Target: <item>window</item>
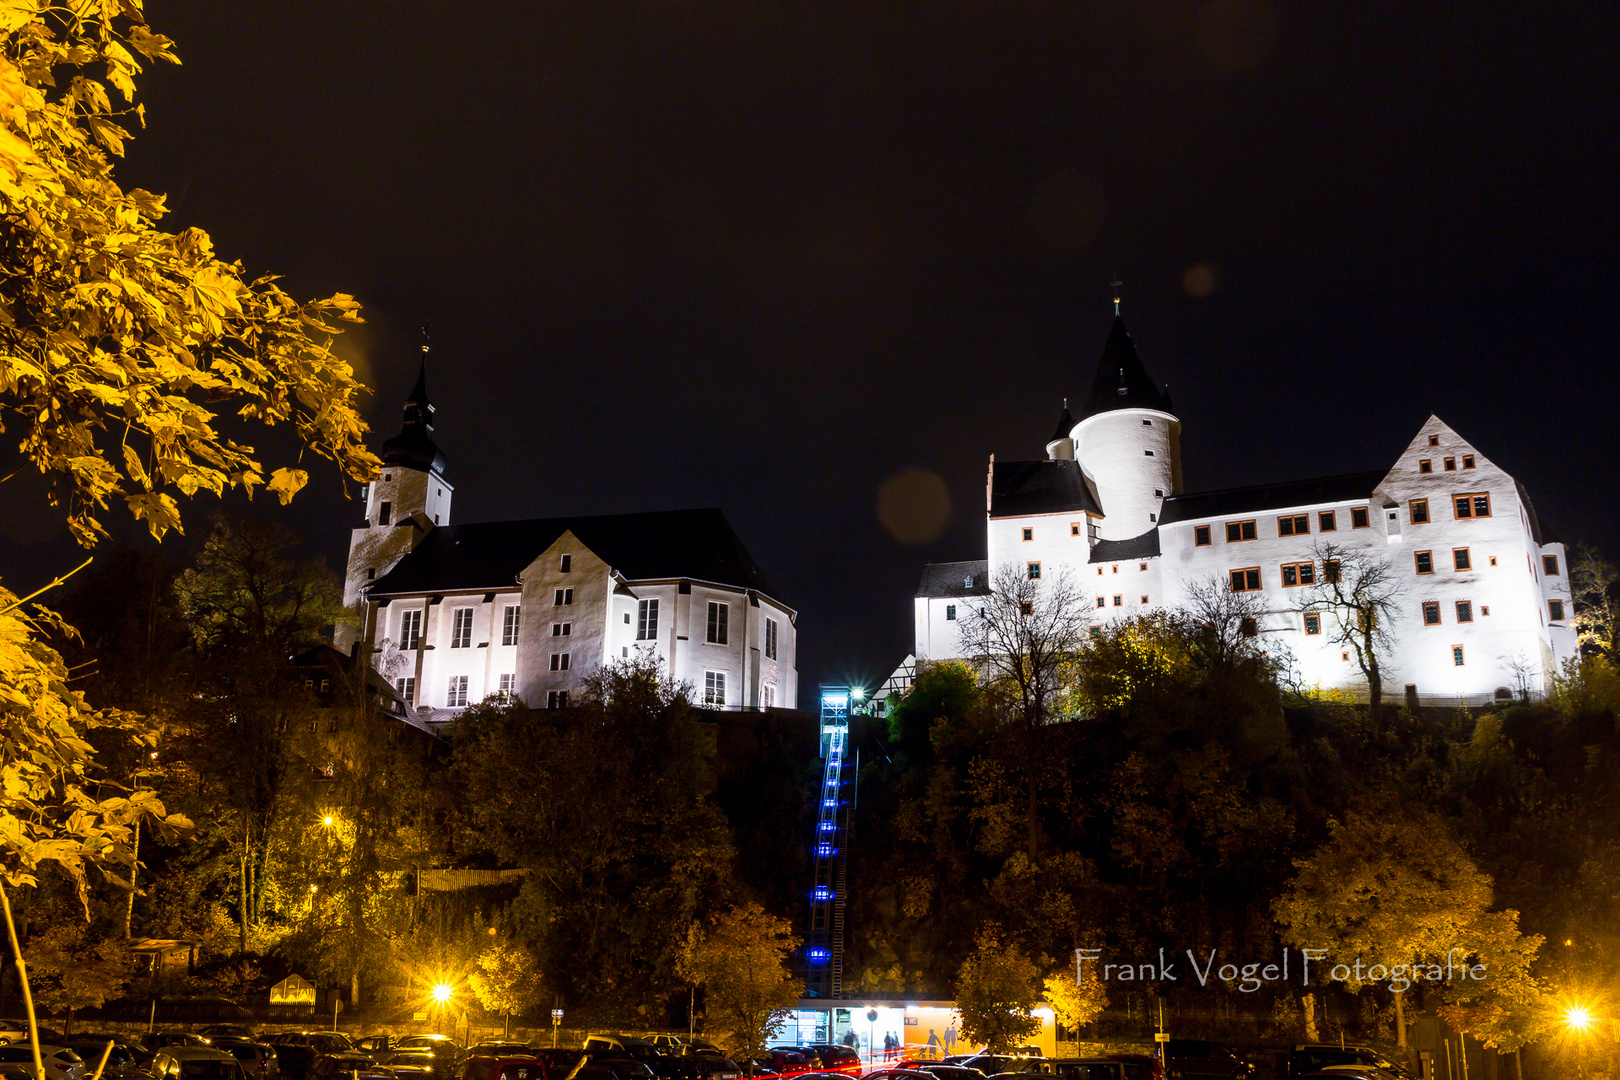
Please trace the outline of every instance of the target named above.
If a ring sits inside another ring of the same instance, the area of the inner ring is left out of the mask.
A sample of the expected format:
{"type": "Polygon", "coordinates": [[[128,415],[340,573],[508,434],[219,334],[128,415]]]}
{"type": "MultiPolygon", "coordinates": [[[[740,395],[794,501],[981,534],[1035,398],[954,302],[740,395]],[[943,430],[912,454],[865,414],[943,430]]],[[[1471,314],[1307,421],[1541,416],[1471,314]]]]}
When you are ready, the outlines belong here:
{"type": "Polygon", "coordinates": [[[761,707],[767,709],[774,708],[775,687],[767,684],[761,687],[761,707]]]}
{"type": "Polygon", "coordinates": [[[564,690],[554,690],[548,691],[547,698],[547,710],[554,710],[566,708],[568,704],[568,691],[564,690]]]}
{"type": "Polygon", "coordinates": [[[473,608],[456,608],[453,613],[453,622],[450,645],[451,648],[466,648],[470,646],[473,612],[473,608]]]}
{"type": "Polygon", "coordinates": [[[1119,568],[1118,564],[1112,564],[1112,574],[1119,574],[1119,568]]]}
{"type": "Polygon", "coordinates": [[[1235,542],[1255,539],[1257,534],[1255,521],[1226,522],[1226,542],[1235,542]]]}
{"type": "Polygon", "coordinates": [[[1113,596],[1113,606],[1118,607],[1123,606],[1123,597],[1120,593],[1113,596]]]}
{"type": "Polygon", "coordinates": [[[1443,467],[1445,471],[1456,471],[1456,462],[1454,457],[1445,457],[1443,460],[1443,467]]]}
{"type": "Polygon", "coordinates": [[[1307,586],[1315,584],[1314,561],[1308,561],[1299,563],[1283,564],[1281,568],[1282,583],[1284,587],[1307,586]]]}
{"type": "Polygon", "coordinates": [[[1104,596],[1100,595],[1096,599],[1096,604],[1097,608],[1101,609],[1106,607],[1106,601],[1104,596]]]}
{"type": "Polygon", "coordinates": [[[395,682],[396,690],[408,708],[415,705],[414,698],[416,680],[414,676],[397,678],[395,682]]]}
{"type": "Polygon", "coordinates": [[[1474,455],[1463,455],[1462,462],[1463,469],[1468,470],[1475,468],[1474,455]]]}
{"type": "Polygon", "coordinates": [[[638,604],[636,641],[656,640],[658,633],[659,602],[657,598],[639,600],[638,604]]]}
{"type": "Polygon", "coordinates": [[[1435,447],[1439,445],[1439,436],[1436,434],[1432,434],[1428,436],[1428,446],[1435,447]]]}
{"type": "Polygon", "coordinates": [[[409,610],[403,612],[401,617],[400,640],[400,649],[405,650],[414,650],[419,648],[421,635],[422,615],[422,610],[409,610]]]}
{"type": "Polygon", "coordinates": [[[1144,455],[1150,457],[1156,456],[1155,455],[1153,450],[1144,450],[1144,455]]]}
{"type": "Polygon", "coordinates": [[[1350,660],[1350,653],[1346,650],[1341,652],[1341,660],[1346,662],[1350,660]]]}
{"type": "Polygon", "coordinates": [[[1211,544],[1211,527],[1208,525],[1195,526],[1194,532],[1195,546],[1207,546],[1211,544]]]}
{"type": "Polygon", "coordinates": [[[1493,555],[1488,558],[1489,565],[1493,567],[1497,565],[1497,557],[1493,555]]]}
{"type": "Polygon", "coordinates": [[[382,501],[379,506],[378,525],[386,525],[390,524],[391,512],[391,503],[388,501],[382,501]]]}
{"type": "Polygon", "coordinates": [[[1143,606],[1149,604],[1149,595],[1142,595],[1140,598],[1140,602],[1143,606]]]}
{"type": "Polygon", "coordinates": [[[1441,622],[1440,605],[1438,601],[1427,601],[1422,604],[1423,620],[1424,625],[1439,625],[1441,622]]]}
{"type": "Polygon", "coordinates": [[[1452,646],[1452,655],[1454,666],[1464,666],[1465,662],[1464,657],[1464,648],[1461,644],[1452,646]]]}
{"type": "Polygon", "coordinates": [[[1033,540],[1033,528],[1026,527],[1022,529],[1022,540],[1028,542],[1033,540]]]}
{"type": "Polygon", "coordinates": [[[1071,522],[1071,536],[1078,536],[1082,535],[1081,525],[1077,522],[1071,522]]]}
{"type": "Polygon", "coordinates": [[[560,555],[560,572],[567,573],[571,571],[571,554],[565,553],[560,555]]]}
{"type": "Polygon", "coordinates": [[[1240,634],[1245,637],[1255,637],[1258,633],[1258,623],[1257,619],[1251,616],[1241,618],[1239,625],[1240,634]]]}
{"type": "Polygon", "coordinates": [[[517,644],[520,621],[520,605],[506,605],[503,610],[502,646],[513,646],[517,644]]]}
{"type": "Polygon", "coordinates": [[[450,676],[447,697],[447,707],[461,707],[467,705],[468,681],[468,676],[450,676]]]}
{"type": "Polygon", "coordinates": [[[1548,576],[1557,576],[1559,573],[1559,565],[1557,555],[1543,555],[1543,567],[1544,573],[1548,576]]]}
{"type": "Polygon", "coordinates": [[[1352,528],[1365,528],[1369,527],[1369,513],[1367,507],[1352,507],[1351,512],[1352,528]]]}
{"type": "Polygon", "coordinates": [[[1419,574],[1429,574],[1433,572],[1432,553],[1429,551],[1414,551],[1415,570],[1419,574]]]}
{"type": "Polygon", "coordinates": [[[367,580],[374,580],[375,578],[376,572],[375,568],[367,568],[367,580]]]}
{"type": "Polygon", "coordinates": [[[1415,499],[1410,501],[1409,514],[1411,523],[1416,524],[1428,523],[1429,519],[1428,499],[1415,499]]]}
{"type": "Polygon", "coordinates": [[[1491,517],[1489,495],[1482,493],[1456,496],[1454,500],[1455,516],[1459,519],[1491,517]]]}
{"type": "Polygon", "coordinates": [[[1482,606],[1480,611],[1481,617],[1489,617],[1489,606],[1482,606]]]}
{"type": "Polygon", "coordinates": [[[498,697],[503,701],[509,701],[515,692],[515,674],[507,673],[498,676],[498,697]]]}
{"type": "Polygon", "coordinates": [[[945,612],[945,617],[946,621],[955,621],[957,617],[955,604],[946,605],[945,612]]]}
{"type": "Polygon", "coordinates": [[[705,671],[704,706],[723,707],[726,703],[726,676],[725,672],[705,671]]]}
{"type": "Polygon", "coordinates": [[[1421,474],[1428,474],[1432,472],[1432,462],[1428,459],[1423,459],[1419,461],[1419,470],[1421,474]]]}
{"type": "Polygon", "coordinates": [[[571,622],[553,623],[552,637],[571,636],[571,622]]]}
{"type": "Polygon", "coordinates": [[[1463,600],[1455,602],[1455,609],[1456,621],[1459,623],[1469,623],[1473,621],[1473,617],[1471,601],[1463,600]]]}
{"type": "Polygon", "coordinates": [[[1152,422],[1151,419],[1143,419],[1142,422],[1143,426],[1152,426],[1152,422]]]}
{"type": "Polygon", "coordinates": [[[570,653],[554,653],[550,655],[550,670],[555,671],[565,671],[570,669],[570,653]]]}
{"type": "Polygon", "coordinates": [[[973,579],[970,575],[963,578],[963,588],[970,589],[973,587],[973,579]]]}
{"type": "Polygon", "coordinates": [[[1232,592],[1255,591],[1261,589],[1260,572],[1259,567],[1238,569],[1230,571],[1230,587],[1232,592]]]}
{"type": "Polygon", "coordinates": [[[1326,559],[1323,563],[1323,568],[1322,581],[1326,583],[1336,583],[1340,581],[1340,561],[1336,559],[1326,559]]]}
{"type": "Polygon", "coordinates": [[[1321,634],[1321,621],[1320,614],[1315,612],[1308,612],[1304,614],[1304,634],[1313,636],[1321,634]]]}
{"type": "Polygon", "coordinates": [[[554,606],[572,605],[573,600],[573,588],[555,589],[554,596],[554,606]]]}
{"type": "Polygon", "coordinates": [[[1563,601],[1559,599],[1549,599],[1548,604],[1549,617],[1553,621],[1563,621],[1565,618],[1563,601]]]}
{"type": "Polygon", "coordinates": [[[1026,564],[1026,572],[1029,580],[1039,580],[1041,576],[1041,564],[1037,561],[1033,561],[1026,564]]]}
{"type": "Polygon", "coordinates": [[[765,621],[765,654],[768,659],[777,660],[777,621],[767,617],[765,621]]]}
{"type": "Polygon", "coordinates": [[[729,616],[729,604],[710,601],[708,605],[706,636],[706,642],[723,645],[728,644],[729,640],[728,620],[729,616]]]}
{"type": "Polygon", "coordinates": [[[1278,530],[1279,536],[1305,535],[1309,533],[1309,515],[1302,514],[1279,517],[1278,522],[1278,530]]]}
{"type": "Polygon", "coordinates": [[[1336,531],[1336,511],[1322,511],[1318,513],[1318,532],[1331,532],[1336,531]]]}
{"type": "Polygon", "coordinates": [[[1033,615],[1033,602],[1026,600],[1019,603],[1021,616],[1029,616],[1033,615]]]}
{"type": "Polygon", "coordinates": [[[1454,569],[1458,571],[1465,571],[1471,569],[1471,561],[1468,547],[1453,548],[1454,569]]]}

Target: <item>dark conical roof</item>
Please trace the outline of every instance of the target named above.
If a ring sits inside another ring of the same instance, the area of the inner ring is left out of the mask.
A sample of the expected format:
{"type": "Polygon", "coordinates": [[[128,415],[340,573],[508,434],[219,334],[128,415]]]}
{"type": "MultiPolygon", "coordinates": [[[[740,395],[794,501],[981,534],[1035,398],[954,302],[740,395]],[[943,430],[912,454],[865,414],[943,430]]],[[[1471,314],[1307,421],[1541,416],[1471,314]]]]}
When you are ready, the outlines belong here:
{"type": "Polygon", "coordinates": [[[414,388],[405,401],[403,422],[401,432],[383,444],[383,461],[385,465],[400,466],[426,472],[443,473],[447,462],[442,452],[432,438],[434,408],[427,394],[425,383],[425,359],[414,388]]]}
{"type": "Polygon", "coordinates": [[[1091,395],[1082,418],[1087,418],[1106,411],[1125,408],[1144,408],[1172,412],[1169,394],[1154,381],[1145,369],[1121,317],[1116,314],[1093,381],[1091,395]]]}
{"type": "Polygon", "coordinates": [[[1069,410],[1066,398],[1054,433],[1048,442],[1070,438],[1075,422],[1069,410]]]}

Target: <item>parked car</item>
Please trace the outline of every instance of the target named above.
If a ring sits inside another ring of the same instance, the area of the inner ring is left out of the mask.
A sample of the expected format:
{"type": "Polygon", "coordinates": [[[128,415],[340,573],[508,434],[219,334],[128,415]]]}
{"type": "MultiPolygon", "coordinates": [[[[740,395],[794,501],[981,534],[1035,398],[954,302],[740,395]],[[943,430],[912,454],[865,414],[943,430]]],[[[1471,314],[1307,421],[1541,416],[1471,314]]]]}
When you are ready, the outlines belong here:
{"type": "Polygon", "coordinates": [[[1309,1080],[1398,1080],[1396,1073],[1371,1065],[1329,1065],[1319,1071],[1303,1074],[1309,1080]]]}
{"type": "Polygon", "coordinates": [[[248,1026],[237,1024],[213,1024],[199,1028],[197,1033],[211,1040],[217,1036],[223,1036],[252,1039],[256,1037],[256,1033],[254,1029],[248,1026]]]}
{"type": "Polygon", "coordinates": [[[547,1080],[548,1074],[547,1064],[526,1048],[522,1051],[508,1050],[492,1053],[473,1053],[460,1063],[453,1074],[456,1080],[547,1080]]]}
{"type": "Polygon", "coordinates": [[[221,1034],[211,1036],[211,1046],[234,1056],[242,1066],[249,1080],[279,1080],[280,1074],[279,1060],[275,1047],[255,1039],[221,1034]]]}
{"type": "Polygon", "coordinates": [[[19,1021],[5,1020],[0,1020],[0,1045],[26,1040],[28,1035],[28,1024],[19,1021]]]}
{"type": "Polygon", "coordinates": [[[514,1040],[486,1040],[468,1047],[465,1053],[469,1056],[476,1055],[486,1056],[512,1053],[517,1054],[529,1054],[532,1048],[528,1042],[514,1040]]]}
{"type": "Polygon", "coordinates": [[[1153,1080],[1166,1080],[1163,1065],[1159,1058],[1151,1054],[1139,1054],[1117,1053],[1101,1055],[1112,1059],[1140,1065],[1148,1069],[1148,1076],[1153,1080]]]}
{"type": "Polygon", "coordinates": [[[148,1070],[156,1080],[246,1080],[245,1074],[237,1060],[230,1054],[204,1046],[184,1045],[169,1045],[155,1052],[148,1070]]]}
{"type": "Polygon", "coordinates": [[[1125,1061],[1113,1056],[1098,1056],[1100,1057],[1053,1059],[1049,1062],[1053,1072],[1061,1080],[1153,1080],[1154,1072],[1153,1067],[1134,1061],[1125,1061]]]}
{"type": "Polygon", "coordinates": [[[113,1077],[117,1080],[144,1080],[149,1076],[144,1067],[152,1058],[152,1052],[120,1036],[92,1034],[83,1034],[64,1039],[63,1044],[76,1052],[85,1062],[84,1076],[92,1075],[104,1052],[108,1055],[102,1075],[113,1077]]]}
{"type": "Polygon", "coordinates": [[[275,1048],[281,1073],[292,1080],[306,1080],[317,1058],[328,1054],[353,1052],[353,1045],[340,1033],[328,1031],[293,1031],[275,1034],[266,1041],[275,1048]]]}
{"type": "Polygon", "coordinates": [[[426,1078],[433,1080],[448,1080],[454,1071],[455,1059],[449,1054],[432,1052],[418,1047],[384,1052],[375,1056],[377,1065],[392,1069],[399,1077],[426,1078]]]}
{"type": "Polygon", "coordinates": [[[1316,1043],[1295,1045],[1289,1052],[1286,1069],[1287,1080],[1292,1080],[1330,1066],[1345,1065],[1367,1065],[1382,1069],[1406,1080],[1410,1080],[1413,1074],[1406,1066],[1392,1061],[1381,1052],[1371,1047],[1354,1045],[1349,1046],[1316,1043]]]}
{"type": "Polygon", "coordinates": [[[1216,1078],[1220,1080],[1247,1080],[1254,1075],[1254,1066],[1223,1045],[1209,1040],[1172,1039],[1165,1044],[1165,1070],[1169,1080],[1193,1080],[1197,1078],[1216,1078]]]}
{"type": "Polygon", "coordinates": [[[977,1069],[962,1065],[953,1065],[931,1062],[923,1062],[915,1066],[916,1070],[926,1073],[935,1080],[983,1080],[985,1074],[977,1069]]]}
{"type": "Polygon", "coordinates": [[[802,1052],[777,1048],[764,1050],[746,1061],[738,1057],[733,1058],[740,1069],[753,1075],[771,1074],[781,1076],[790,1076],[810,1071],[812,1067],[810,1059],[802,1052]]]}
{"type": "Polygon", "coordinates": [[[1051,1071],[1045,1056],[1014,1054],[995,1054],[983,1053],[956,1060],[947,1059],[947,1063],[977,1070],[987,1076],[1013,1071],[1035,1073],[1047,1073],[1051,1071]]]}
{"type": "MultiPolygon", "coordinates": [[[[89,1073],[80,1055],[67,1046],[42,1043],[39,1048],[46,1075],[46,1080],[78,1080],[89,1073]]],[[[0,1046],[0,1064],[24,1064],[31,1075],[33,1070],[33,1050],[30,1043],[23,1041],[0,1046]]]]}
{"type": "Polygon", "coordinates": [[[147,1033],[141,1040],[148,1049],[155,1051],[161,1048],[175,1046],[209,1046],[209,1040],[201,1035],[185,1031],[165,1030],[165,1031],[147,1033]]]}
{"type": "Polygon", "coordinates": [[[734,1065],[729,1069],[717,1069],[711,1064],[706,1068],[704,1063],[720,1060],[693,1055],[672,1056],[663,1052],[649,1040],[626,1035],[593,1034],[585,1037],[584,1050],[595,1059],[627,1058],[642,1064],[661,1080],[704,1080],[708,1076],[715,1076],[723,1080],[739,1080],[741,1070],[734,1065]]]}
{"type": "Polygon", "coordinates": [[[373,1057],[350,1050],[320,1055],[311,1066],[306,1080],[354,1080],[357,1076],[361,1080],[393,1080],[392,1074],[385,1068],[378,1067],[373,1057]]]}
{"type": "Polygon", "coordinates": [[[430,1034],[408,1034],[397,1037],[394,1041],[391,1048],[396,1050],[413,1049],[436,1049],[451,1048],[459,1052],[461,1048],[457,1041],[447,1036],[428,1033],[430,1034]]]}

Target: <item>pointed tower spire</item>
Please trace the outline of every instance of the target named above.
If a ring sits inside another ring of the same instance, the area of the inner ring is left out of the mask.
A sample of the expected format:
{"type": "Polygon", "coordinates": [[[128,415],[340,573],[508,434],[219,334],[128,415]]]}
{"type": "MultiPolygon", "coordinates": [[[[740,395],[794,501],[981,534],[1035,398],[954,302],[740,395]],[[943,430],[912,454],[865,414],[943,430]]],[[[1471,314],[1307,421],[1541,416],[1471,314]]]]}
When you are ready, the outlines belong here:
{"type": "Polygon", "coordinates": [[[405,401],[401,433],[386,441],[383,447],[383,460],[385,464],[442,474],[447,462],[431,436],[435,409],[426,391],[426,366],[430,348],[429,329],[425,324],[420,331],[422,335],[418,379],[405,401]]]}
{"type": "Polygon", "coordinates": [[[1121,317],[1116,314],[1092,383],[1091,395],[1081,419],[1106,411],[1124,408],[1147,408],[1168,412],[1172,411],[1169,394],[1150,376],[1142,362],[1121,317]]]}

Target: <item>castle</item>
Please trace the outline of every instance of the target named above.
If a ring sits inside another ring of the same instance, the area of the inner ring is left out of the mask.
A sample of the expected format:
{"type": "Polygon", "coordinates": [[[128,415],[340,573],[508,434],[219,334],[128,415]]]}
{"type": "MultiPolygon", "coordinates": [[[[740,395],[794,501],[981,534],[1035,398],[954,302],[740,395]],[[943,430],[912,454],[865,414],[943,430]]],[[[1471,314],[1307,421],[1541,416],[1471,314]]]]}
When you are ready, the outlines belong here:
{"type": "Polygon", "coordinates": [[[1386,563],[1397,618],[1389,628],[1398,644],[1381,666],[1385,688],[1414,687],[1421,698],[1477,702],[1545,690],[1548,676],[1577,651],[1565,546],[1544,534],[1524,487],[1438,418],[1431,415],[1387,470],[1194,493],[1183,491],[1179,419],[1165,390],[1149,376],[1117,309],[1083,412],[1076,419],[1065,406],[1041,461],[989,461],[986,560],[929,565],[914,600],[915,657],[925,660],[960,656],[959,626],[981,605],[1006,567],[1031,582],[1064,579],[1085,595],[1093,625],[1187,604],[1190,592],[1213,580],[1233,592],[1254,594],[1263,613],[1249,630],[1285,647],[1303,685],[1365,693],[1365,680],[1351,650],[1335,640],[1330,617],[1299,602],[1338,567],[1322,565],[1320,550],[1330,544],[1350,558],[1386,563]]]}
{"type": "Polygon", "coordinates": [[[357,626],[341,628],[337,644],[346,651],[363,639],[407,706],[426,720],[447,720],[488,696],[518,697],[531,707],[565,707],[593,670],[638,653],[655,655],[674,679],[692,686],[695,703],[718,709],[796,707],[796,612],[784,604],[719,510],[712,509],[553,518],[461,525],[449,523],[453,487],[445,477],[446,460],[433,438],[434,407],[427,396],[425,365],[405,405],[402,430],[383,444],[381,475],[365,491],[365,521],[352,532],[343,600],[360,617],[357,626]]]}

